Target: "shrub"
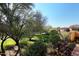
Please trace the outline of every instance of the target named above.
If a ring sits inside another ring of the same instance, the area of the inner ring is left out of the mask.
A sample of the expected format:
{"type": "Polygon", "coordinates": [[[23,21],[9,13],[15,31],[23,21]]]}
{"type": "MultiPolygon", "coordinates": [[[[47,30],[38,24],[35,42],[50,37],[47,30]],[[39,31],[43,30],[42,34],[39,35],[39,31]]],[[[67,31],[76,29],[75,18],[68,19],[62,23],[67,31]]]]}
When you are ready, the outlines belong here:
{"type": "Polygon", "coordinates": [[[25,40],[21,40],[20,43],[20,45],[27,45],[28,42],[25,40]]]}
{"type": "Polygon", "coordinates": [[[42,38],[40,40],[44,42],[44,43],[48,43],[49,39],[49,35],[44,34],[43,36],[42,34],[42,38]]]}
{"type": "Polygon", "coordinates": [[[26,49],[27,51],[26,50],[26,55],[33,56],[45,56],[47,51],[47,46],[43,43],[45,42],[39,41],[36,42],[28,48],[26,49]]]}
{"type": "Polygon", "coordinates": [[[60,41],[61,41],[59,34],[56,30],[52,30],[50,33],[49,38],[49,42],[52,42],[53,45],[55,45],[60,41]]]}
{"type": "Polygon", "coordinates": [[[72,50],[74,49],[75,45],[74,43],[70,43],[69,45],[68,43],[68,48],[72,50]]]}

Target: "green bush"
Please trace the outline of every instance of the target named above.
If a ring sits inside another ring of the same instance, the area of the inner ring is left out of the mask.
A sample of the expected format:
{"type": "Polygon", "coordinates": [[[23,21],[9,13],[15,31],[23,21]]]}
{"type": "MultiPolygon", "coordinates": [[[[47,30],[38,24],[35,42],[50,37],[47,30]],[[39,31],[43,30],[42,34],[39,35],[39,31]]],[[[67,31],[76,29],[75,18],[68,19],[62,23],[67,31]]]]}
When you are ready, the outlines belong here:
{"type": "Polygon", "coordinates": [[[75,46],[75,44],[74,43],[70,43],[68,46],[69,49],[73,50],[75,46]]]}
{"type": "Polygon", "coordinates": [[[49,39],[49,35],[44,34],[43,36],[42,34],[42,38],[40,40],[44,42],[44,43],[48,43],[49,39]]]}
{"type": "Polygon", "coordinates": [[[22,45],[27,45],[28,42],[25,40],[21,40],[20,43],[22,45]]]}
{"type": "Polygon", "coordinates": [[[43,43],[45,42],[39,41],[36,42],[32,45],[26,49],[26,55],[31,56],[45,56],[47,51],[47,46],[43,43]]]}
{"type": "Polygon", "coordinates": [[[50,42],[54,45],[55,45],[60,41],[61,41],[59,34],[56,30],[52,30],[49,35],[49,42],[50,42]]]}
{"type": "MultiPolygon", "coordinates": [[[[23,51],[22,54],[26,56],[26,55],[29,56],[45,56],[47,53],[47,48],[49,43],[53,43],[51,44],[55,46],[57,45],[59,41],[61,41],[59,34],[56,30],[52,30],[49,34],[50,35],[43,34],[45,35],[38,35],[41,37],[36,36],[40,39],[36,41],[32,44],[27,46],[27,47],[21,50],[23,51]]],[[[24,45],[24,42],[23,43],[24,45]]]]}

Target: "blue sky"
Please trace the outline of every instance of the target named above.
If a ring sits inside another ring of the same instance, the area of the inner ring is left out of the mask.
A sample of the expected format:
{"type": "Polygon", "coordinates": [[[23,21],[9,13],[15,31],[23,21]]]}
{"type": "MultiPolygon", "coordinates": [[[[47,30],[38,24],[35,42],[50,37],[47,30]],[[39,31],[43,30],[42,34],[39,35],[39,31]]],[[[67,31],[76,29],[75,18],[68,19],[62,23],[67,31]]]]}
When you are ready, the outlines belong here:
{"type": "Polygon", "coordinates": [[[40,11],[42,14],[48,18],[47,20],[47,24],[48,24],[54,27],[67,27],[74,24],[79,24],[79,4],[77,3],[69,3],[71,4],[65,3],[36,3],[35,5],[35,9],[40,11]]]}

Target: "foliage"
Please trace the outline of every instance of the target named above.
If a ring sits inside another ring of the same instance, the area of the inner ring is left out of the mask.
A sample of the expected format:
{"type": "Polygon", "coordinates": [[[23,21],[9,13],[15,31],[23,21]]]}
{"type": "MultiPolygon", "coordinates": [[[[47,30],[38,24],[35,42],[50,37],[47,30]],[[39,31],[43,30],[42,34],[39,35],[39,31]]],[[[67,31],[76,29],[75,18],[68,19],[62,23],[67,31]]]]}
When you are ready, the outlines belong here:
{"type": "Polygon", "coordinates": [[[33,44],[34,44],[34,42],[27,40],[20,40],[20,45],[23,46],[29,46],[33,44]]]}
{"type": "Polygon", "coordinates": [[[28,42],[25,40],[21,40],[20,43],[20,45],[26,45],[27,47],[28,42]]]}
{"type": "MultiPolygon", "coordinates": [[[[3,46],[4,44],[4,47],[12,46],[16,44],[16,43],[13,39],[9,38],[4,42],[3,46]]],[[[1,46],[1,41],[0,44],[1,46]]]]}
{"type": "Polygon", "coordinates": [[[42,12],[35,11],[37,12],[33,12],[29,17],[29,20],[28,18],[25,26],[26,27],[25,30],[26,28],[25,34],[30,38],[34,37],[33,36],[33,35],[38,34],[44,32],[44,28],[46,21],[46,17],[42,17],[44,16],[40,13],[42,12]]]}
{"type": "Polygon", "coordinates": [[[52,30],[49,35],[49,42],[52,42],[53,45],[55,45],[60,41],[61,41],[59,34],[56,30],[52,30]]]}
{"type": "Polygon", "coordinates": [[[68,36],[69,32],[61,32],[61,35],[64,37],[62,38],[66,38],[68,36]]]}
{"type": "Polygon", "coordinates": [[[27,49],[26,50],[26,55],[33,56],[42,56],[46,55],[47,49],[46,44],[45,46],[44,42],[38,40],[37,42],[36,42],[27,49]]]}
{"type": "Polygon", "coordinates": [[[68,48],[71,50],[73,50],[75,46],[75,44],[74,43],[70,43],[69,45],[68,43],[68,48]]]}
{"type": "Polygon", "coordinates": [[[12,39],[11,38],[7,39],[4,43],[4,47],[7,46],[15,45],[17,43],[12,39]]]}
{"type": "MultiPolygon", "coordinates": [[[[0,28],[0,32],[3,34],[4,33],[5,34],[5,39],[2,37],[4,39],[0,39],[2,40],[1,46],[3,54],[4,52],[5,54],[5,51],[3,47],[3,44],[6,40],[7,36],[11,37],[16,43],[16,44],[18,47],[18,52],[20,49],[19,40],[20,40],[22,36],[27,35],[29,38],[30,36],[30,40],[34,34],[38,33],[43,32],[43,28],[45,24],[46,17],[42,17],[44,16],[39,12],[38,11],[34,12],[33,13],[32,7],[35,6],[31,3],[18,3],[20,4],[16,3],[1,3],[0,6],[0,17],[1,15],[0,20],[0,25],[1,23],[0,28]],[[1,28],[2,26],[3,28],[2,30],[1,28]]],[[[23,43],[20,44],[27,44],[23,42],[23,43]]],[[[4,35],[1,35],[3,36],[4,36],[4,35]]]]}
{"type": "MultiPolygon", "coordinates": [[[[4,29],[3,31],[1,31],[2,29],[0,28],[0,31],[2,34],[5,34],[5,35],[2,35],[1,41],[2,40],[2,43],[1,43],[1,50],[2,50],[2,53],[5,53],[5,50],[4,51],[3,44],[4,44],[4,42],[6,41],[7,38],[7,36],[11,37],[16,43],[17,46],[18,46],[18,50],[17,53],[15,55],[17,55],[18,52],[19,52],[20,49],[19,41],[21,38],[23,34],[26,31],[22,29],[26,28],[24,27],[26,22],[26,19],[29,14],[29,12],[31,11],[33,5],[32,3],[27,3],[27,4],[24,3],[24,4],[23,3],[19,3],[19,4],[18,3],[2,3],[0,4],[0,12],[1,14],[0,15],[1,17],[0,17],[0,24],[2,24],[2,25],[0,25],[0,27],[3,27],[4,29]],[[2,37],[5,36],[5,38],[2,37]],[[6,24],[7,26],[5,26],[6,24]],[[26,15],[26,14],[28,14],[26,15]],[[5,30],[5,29],[7,29],[5,30]],[[6,31],[6,30],[8,30],[6,31]],[[4,25],[4,26],[3,26],[4,25]]],[[[4,55],[4,54],[3,55],[4,55]]]]}

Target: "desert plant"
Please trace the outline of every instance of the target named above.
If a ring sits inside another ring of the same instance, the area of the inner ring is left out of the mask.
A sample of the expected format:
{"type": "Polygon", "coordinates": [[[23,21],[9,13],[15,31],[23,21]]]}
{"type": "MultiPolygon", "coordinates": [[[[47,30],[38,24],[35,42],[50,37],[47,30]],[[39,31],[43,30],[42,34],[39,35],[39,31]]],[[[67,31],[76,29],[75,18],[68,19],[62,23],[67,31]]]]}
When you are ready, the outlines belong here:
{"type": "Polygon", "coordinates": [[[56,30],[52,30],[49,35],[49,42],[52,42],[53,45],[55,45],[60,41],[61,41],[59,34],[56,30]]]}
{"type": "Polygon", "coordinates": [[[25,50],[28,50],[26,51],[26,55],[31,56],[45,56],[47,51],[47,46],[43,43],[45,42],[43,42],[39,40],[36,42],[25,50]]]}

